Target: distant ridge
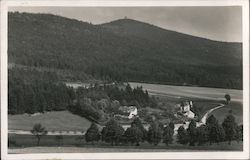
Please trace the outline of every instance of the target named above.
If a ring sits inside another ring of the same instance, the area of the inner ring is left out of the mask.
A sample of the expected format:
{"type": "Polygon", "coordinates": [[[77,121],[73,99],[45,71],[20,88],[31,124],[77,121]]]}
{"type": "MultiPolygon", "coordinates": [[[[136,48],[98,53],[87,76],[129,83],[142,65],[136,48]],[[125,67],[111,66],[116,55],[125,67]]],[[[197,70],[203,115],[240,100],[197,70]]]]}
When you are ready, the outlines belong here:
{"type": "MultiPolygon", "coordinates": [[[[168,30],[149,24],[130,19],[122,19],[99,25],[93,25],[89,23],[53,15],[49,14],[9,13],[9,30],[8,37],[9,45],[8,50],[9,62],[20,64],[27,66],[44,67],[64,70],[74,70],[85,74],[100,80],[111,81],[130,81],[154,83],[182,85],[192,85],[227,88],[242,88],[242,43],[233,43],[221,42],[193,36],[168,30]]],[[[81,76],[76,79],[81,79],[81,76]]]]}

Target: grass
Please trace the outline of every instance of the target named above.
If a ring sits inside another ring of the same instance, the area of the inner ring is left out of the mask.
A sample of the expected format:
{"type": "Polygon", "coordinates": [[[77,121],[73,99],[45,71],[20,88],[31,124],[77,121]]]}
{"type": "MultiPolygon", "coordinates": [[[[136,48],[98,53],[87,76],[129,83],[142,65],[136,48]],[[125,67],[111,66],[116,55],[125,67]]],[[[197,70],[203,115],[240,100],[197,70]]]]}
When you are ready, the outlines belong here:
{"type": "Polygon", "coordinates": [[[167,146],[163,143],[161,143],[156,146],[150,144],[146,142],[140,144],[140,146],[128,145],[124,145],[112,146],[109,144],[103,142],[99,142],[96,144],[86,143],[84,140],[80,141],[77,136],[63,136],[63,141],[62,145],[58,146],[58,142],[55,140],[55,136],[45,136],[41,139],[39,147],[35,146],[36,144],[36,140],[34,136],[30,135],[17,135],[13,135],[9,135],[9,138],[16,141],[17,145],[13,147],[9,147],[9,153],[77,153],[100,152],[166,152],[179,151],[177,152],[184,151],[243,151],[243,142],[236,143],[238,142],[233,141],[231,145],[228,145],[227,142],[222,142],[218,144],[214,144],[210,145],[206,144],[199,146],[195,146],[183,145],[174,143],[167,146]]]}
{"type": "Polygon", "coordinates": [[[138,83],[133,82],[129,83],[132,87],[141,86],[150,93],[154,95],[163,95],[171,97],[179,97],[179,98],[183,97],[198,98],[203,99],[218,100],[222,100],[226,99],[224,97],[225,94],[230,94],[232,102],[233,101],[237,101],[242,102],[242,97],[243,93],[242,90],[228,89],[215,88],[201,87],[194,87],[182,86],[162,85],[156,84],[138,83]]]}
{"type": "Polygon", "coordinates": [[[218,109],[211,113],[218,119],[219,123],[222,123],[227,115],[228,115],[230,110],[232,110],[232,113],[235,117],[237,123],[239,124],[243,124],[243,108],[242,103],[234,102],[232,102],[224,107],[218,109]]]}
{"type": "MultiPolygon", "coordinates": [[[[26,135],[12,134],[8,134],[8,139],[11,141],[17,143],[14,145],[9,146],[12,147],[17,147],[19,148],[36,146],[36,144],[37,140],[35,136],[31,135],[26,135]]],[[[41,137],[40,146],[56,146],[58,145],[58,141],[56,141],[56,136],[54,135],[46,135],[41,137]]],[[[63,135],[63,145],[67,146],[70,145],[78,145],[80,142],[81,141],[77,138],[80,138],[80,136],[73,135],[63,135]]]]}
{"type": "Polygon", "coordinates": [[[28,130],[28,131],[32,129],[34,124],[36,123],[40,123],[49,131],[86,131],[89,127],[91,124],[91,122],[85,118],[77,115],[75,115],[67,111],[52,111],[54,112],[49,112],[35,116],[31,116],[26,114],[18,115],[8,115],[8,125],[9,129],[18,130],[28,130]]]}

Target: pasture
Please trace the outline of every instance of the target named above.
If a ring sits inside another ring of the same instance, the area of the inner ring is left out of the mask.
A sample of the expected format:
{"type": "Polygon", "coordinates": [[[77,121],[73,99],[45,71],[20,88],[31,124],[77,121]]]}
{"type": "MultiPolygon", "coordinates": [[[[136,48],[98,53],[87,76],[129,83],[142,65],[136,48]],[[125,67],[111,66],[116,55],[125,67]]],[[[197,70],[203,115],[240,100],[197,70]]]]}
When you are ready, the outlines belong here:
{"type": "Polygon", "coordinates": [[[30,131],[33,127],[33,125],[37,123],[41,123],[48,131],[86,131],[89,127],[91,124],[91,122],[85,118],[73,114],[68,111],[55,111],[51,112],[47,112],[43,114],[40,114],[33,116],[27,114],[17,115],[8,115],[8,129],[11,130],[23,130],[30,131]]]}
{"type": "MultiPolygon", "coordinates": [[[[80,142],[80,141],[74,138],[74,136],[68,137],[64,137],[62,145],[58,146],[56,141],[51,136],[49,140],[44,137],[41,141],[41,146],[32,146],[12,147],[8,148],[8,153],[20,154],[29,153],[87,153],[118,152],[179,152],[192,151],[190,152],[213,151],[243,151],[243,143],[241,142],[238,143],[234,140],[231,145],[228,145],[227,142],[222,142],[218,144],[211,144],[213,145],[206,144],[199,146],[195,146],[183,145],[174,143],[166,146],[163,142],[156,146],[147,143],[147,142],[143,143],[139,146],[124,145],[112,146],[109,144],[101,142],[94,144],[84,142],[84,140],[80,142]],[[49,145],[49,143],[53,143],[54,142],[53,146],[49,145]]],[[[35,144],[35,141],[31,142],[35,144]]]]}
{"type": "Polygon", "coordinates": [[[239,124],[243,124],[243,108],[241,103],[233,102],[231,102],[231,103],[227,105],[212,112],[213,115],[218,119],[219,123],[222,123],[226,116],[228,115],[230,110],[232,110],[232,113],[235,117],[236,122],[239,124]]]}
{"type": "Polygon", "coordinates": [[[233,101],[242,102],[243,91],[241,90],[231,89],[211,88],[205,87],[177,86],[169,85],[151,84],[143,83],[129,82],[132,88],[139,86],[141,86],[146,90],[152,95],[160,95],[170,97],[181,98],[185,97],[194,98],[204,99],[215,100],[219,101],[220,100],[225,100],[224,95],[226,94],[230,94],[232,102],[233,101]]]}

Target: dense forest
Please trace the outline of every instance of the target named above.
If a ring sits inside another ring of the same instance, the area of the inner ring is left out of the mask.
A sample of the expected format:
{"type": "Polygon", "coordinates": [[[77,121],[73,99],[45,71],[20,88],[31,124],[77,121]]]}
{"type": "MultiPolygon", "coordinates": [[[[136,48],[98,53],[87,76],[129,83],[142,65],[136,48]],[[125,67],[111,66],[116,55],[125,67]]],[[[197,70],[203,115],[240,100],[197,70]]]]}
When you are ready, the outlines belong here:
{"type": "Polygon", "coordinates": [[[67,86],[61,81],[58,78],[55,73],[28,69],[13,68],[9,69],[8,76],[9,81],[8,88],[8,110],[9,114],[18,114],[27,113],[31,114],[39,112],[67,110],[96,122],[107,120],[113,114],[120,114],[119,107],[133,105],[137,106],[138,108],[153,107],[157,106],[157,102],[155,98],[148,95],[148,92],[143,90],[142,87],[132,88],[129,84],[125,85],[121,84],[91,84],[89,88],[80,87],[76,89],[67,86]]]}
{"type": "Polygon", "coordinates": [[[50,111],[54,110],[57,111],[66,109],[68,105],[72,104],[75,97],[74,89],[65,86],[65,84],[57,82],[57,78],[53,73],[47,72],[39,72],[35,70],[12,69],[8,71],[8,81],[9,79],[8,88],[8,114],[15,114],[30,113],[30,114],[38,112],[50,111]]]}
{"type": "Polygon", "coordinates": [[[153,25],[129,19],[123,19],[100,25],[96,25],[49,14],[40,14],[20,13],[17,12],[8,14],[8,57],[9,63],[31,67],[42,68],[50,68],[62,73],[59,79],[70,80],[79,80],[84,81],[88,80],[119,81],[123,82],[130,81],[167,84],[182,85],[190,85],[214,87],[242,89],[242,43],[232,43],[220,42],[192,36],[163,29],[153,25]]]}

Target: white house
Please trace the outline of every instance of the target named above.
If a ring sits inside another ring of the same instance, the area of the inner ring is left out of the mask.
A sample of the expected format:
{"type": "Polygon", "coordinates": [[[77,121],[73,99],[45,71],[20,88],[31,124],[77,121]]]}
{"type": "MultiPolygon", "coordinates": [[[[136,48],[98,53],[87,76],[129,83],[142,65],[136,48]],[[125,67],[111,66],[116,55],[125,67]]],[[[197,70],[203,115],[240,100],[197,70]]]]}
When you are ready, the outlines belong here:
{"type": "Polygon", "coordinates": [[[180,112],[185,116],[189,118],[194,118],[195,116],[195,115],[191,110],[191,109],[193,106],[193,102],[191,101],[187,101],[183,102],[177,106],[181,107],[180,108],[180,112]]]}
{"type": "Polygon", "coordinates": [[[137,115],[138,113],[137,108],[133,106],[130,106],[129,109],[129,114],[128,118],[130,119],[137,115]]]}
{"type": "Polygon", "coordinates": [[[118,109],[125,113],[128,113],[128,117],[126,118],[130,119],[137,115],[138,113],[138,111],[136,107],[135,106],[131,106],[127,107],[128,106],[123,106],[118,109]]]}

